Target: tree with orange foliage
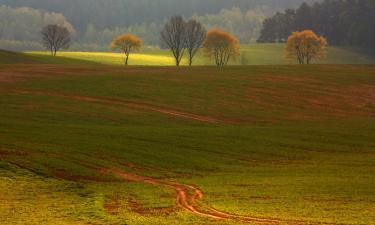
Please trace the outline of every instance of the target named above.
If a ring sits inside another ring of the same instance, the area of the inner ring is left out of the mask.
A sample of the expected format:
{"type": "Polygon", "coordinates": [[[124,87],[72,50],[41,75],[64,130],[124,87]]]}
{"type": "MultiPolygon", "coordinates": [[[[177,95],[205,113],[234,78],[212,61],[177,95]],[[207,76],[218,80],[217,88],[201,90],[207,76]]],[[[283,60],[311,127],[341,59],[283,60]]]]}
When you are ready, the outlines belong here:
{"type": "Polygon", "coordinates": [[[125,53],[125,65],[128,65],[129,56],[132,51],[139,51],[143,44],[142,40],[136,36],[131,34],[124,34],[117,37],[112,41],[111,46],[112,50],[119,49],[125,53]]]}
{"type": "Polygon", "coordinates": [[[313,59],[319,59],[324,58],[326,54],[326,50],[327,42],[325,38],[316,34],[311,30],[305,30],[300,32],[293,32],[289,37],[285,47],[286,53],[286,58],[292,60],[298,59],[297,60],[299,64],[310,64],[313,59]]]}
{"type": "Polygon", "coordinates": [[[217,66],[226,66],[229,60],[240,55],[240,44],[238,39],[233,35],[227,32],[220,29],[211,29],[207,34],[207,36],[203,46],[208,57],[213,58],[217,66]]]}

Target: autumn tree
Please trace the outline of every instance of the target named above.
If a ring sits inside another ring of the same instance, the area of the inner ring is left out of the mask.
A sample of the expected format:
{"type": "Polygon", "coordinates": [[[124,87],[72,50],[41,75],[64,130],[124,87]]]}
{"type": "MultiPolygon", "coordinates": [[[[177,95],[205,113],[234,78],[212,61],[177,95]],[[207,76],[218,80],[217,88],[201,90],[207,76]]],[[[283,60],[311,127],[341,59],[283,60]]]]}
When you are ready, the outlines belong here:
{"type": "Polygon", "coordinates": [[[198,51],[202,46],[206,37],[207,32],[203,25],[197,21],[193,19],[190,19],[186,24],[186,29],[185,46],[187,50],[189,57],[189,66],[192,66],[194,56],[195,56],[198,51]]]}
{"type": "Polygon", "coordinates": [[[239,55],[240,53],[240,44],[238,39],[233,35],[227,32],[220,29],[213,29],[208,32],[207,37],[203,45],[207,56],[214,59],[217,66],[225,66],[229,61],[231,59],[239,55]]]}
{"type": "Polygon", "coordinates": [[[111,47],[113,50],[118,49],[122,51],[125,55],[125,65],[128,65],[129,55],[134,51],[139,51],[143,44],[142,40],[136,36],[131,34],[124,34],[117,37],[112,41],[111,46],[111,47]]]}
{"type": "Polygon", "coordinates": [[[179,66],[185,51],[186,29],[186,23],[182,17],[180,16],[173,16],[164,26],[161,32],[161,38],[162,44],[163,44],[170,49],[173,54],[174,57],[176,62],[176,66],[179,66]]]}
{"type": "Polygon", "coordinates": [[[293,32],[289,37],[285,47],[286,51],[286,58],[292,60],[298,59],[297,60],[299,64],[310,64],[313,59],[319,59],[325,57],[326,49],[327,42],[325,38],[316,34],[311,30],[305,30],[300,32],[293,32]]]}
{"type": "Polygon", "coordinates": [[[312,4],[302,4],[296,9],[288,9],[284,12],[280,12],[265,20],[258,41],[261,42],[285,42],[293,31],[312,30],[328,39],[331,45],[344,46],[353,46],[371,54],[375,54],[375,0],[324,0],[316,1],[312,4]]]}
{"type": "Polygon", "coordinates": [[[55,24],[51,24],[46,26],[41,30],[42,42],[43,46],[50,50],[51,54],[51,55],[56,56],[57,52],[61,49],[67,49],[70,47],[71,39],[71,34],[69,30],[64,26],[59,25],[55,24]]]}

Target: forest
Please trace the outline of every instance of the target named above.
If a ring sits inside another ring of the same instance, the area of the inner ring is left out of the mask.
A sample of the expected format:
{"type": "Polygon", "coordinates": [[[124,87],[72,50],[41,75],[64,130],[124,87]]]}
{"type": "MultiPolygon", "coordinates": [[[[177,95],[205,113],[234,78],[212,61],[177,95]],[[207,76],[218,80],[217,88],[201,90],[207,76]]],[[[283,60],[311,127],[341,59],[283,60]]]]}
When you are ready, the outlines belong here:
{"type": "Polygon", "coordinates": [[[291,32],[300,30],[309,29],[313,30],[319,34],[326,37],[330,45],[349,46],[359,48],[367,51],[371,53],[375,53],[375,29],[375,1],[371,0],[325,0],[322,2],[317,2],[311,5],[304,3],[296,9],[288,9],[283,12],[279,12],[264,21],[264,25],[258,42],[285,42],[291,32]]]}
{"type": "MultiPolygon", "coordinates": [[[[290,7],[297,7],[304,0],[287,0],[283,1],[273,0],[208,0],[204,1],[196,0],[187,1],[177,0],[143,0],[139,1],[125,0],[67,0],[63,1],[57,0],[0,0],[0,48],[15,50],[38,50],[42,47],[38,42],[40,38],[39,34],[42,26],[51,23],[67,24],[74,32],[74,44],[71,49],[98,51],[108,50],[108,43],[116,36],[125,32],[133,33],[141,37],[147,45],[160,45],[159,31],[162,25],[168,18],[176,14],[182,15],[186,18],[195,18],[201,22],[208,28],[222,28],[233,33],[244,43],[254,42],[258,39],[263,20],[280,10],[290,7]]],[[[316,1],[308,0],[309,4],[316,1]]]]}

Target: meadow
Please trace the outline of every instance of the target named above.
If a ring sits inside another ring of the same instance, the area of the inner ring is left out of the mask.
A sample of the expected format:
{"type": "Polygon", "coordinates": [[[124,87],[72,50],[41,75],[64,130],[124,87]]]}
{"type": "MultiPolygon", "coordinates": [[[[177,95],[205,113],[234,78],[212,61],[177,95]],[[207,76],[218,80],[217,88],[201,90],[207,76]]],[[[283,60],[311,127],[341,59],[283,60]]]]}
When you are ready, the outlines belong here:
{"type": "MultiPolygon", "coordinates": [[[[248,45],[242,45],[241,56],[238,57],[230,62],[230,65],[270,65],[293,64],[284,58],[284,44],[250,44],[248,45]]],[[[351,49],[340,47],[328,47],[327,55],[325,59],[319,60],[314,63],[323,64],[371,64],[375,63],[375,58],[351,49]]],[[[102,52],[62,52],[58,54],[62,60],[72,59],[85,60],[94,63],[110,65],[122,65],[124,62],[124,55],[120,53],[102,52]]],[[[145,50],[138,53],[135,53],[130,56],[130,65],[166,66],[174,65],[174,60],[171,53],[167,50],[145,50]]],[[[196,56],[194,65],[213,65],[213,61],[209,59],[201,52],[196,56]]],[[[49,52],[28,52],[27,54],[34,57],[44,57],[49,56],[49,52]]],[[[182,63],[184,65],[188,65],[188,60],[185,56],[182,63]]]]}
{"type": "Polygon", "coordinates": [[[5,58],[14,57],[13,64],[0,64],[0,224],[184,224],[375,224],[375,65],[316,65],[302,66],[294,65],[232,66],[221,68],[205,66],[189,68],[97,65],[95,57],[112,62],[117,56],[102,58],[91,53],[85,58],[77,53],[77,59],[67,58],[58,66],[52,57],[2,52],[5,58]]]}

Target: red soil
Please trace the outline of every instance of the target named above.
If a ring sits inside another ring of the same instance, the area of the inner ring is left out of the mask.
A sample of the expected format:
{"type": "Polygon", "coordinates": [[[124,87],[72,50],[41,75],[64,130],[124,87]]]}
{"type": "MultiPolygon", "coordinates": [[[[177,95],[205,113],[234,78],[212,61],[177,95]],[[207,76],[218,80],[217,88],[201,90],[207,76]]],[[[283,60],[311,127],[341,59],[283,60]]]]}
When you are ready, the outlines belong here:
{"type": "Polygon", "coordinates": [[[209,206],[202,206],[199,201],[203,199],[204,193],[198,188],[194,186],[168,181],[161,179],[147,177],[114,169],[107,169],[100,171],[106,173],[112,173],[118,176],[122,179],[127,181],[131,181],[142,182],[146,184],[152,185],[161,186],[174,189],[176,192],[176,204],[180,207],[186,210],[191,212],[196,215],[212,219],[223,220],[227,219],[236,220],[243,222],[255,223],[262,224],[309,224],[305,221],[292,221],[273,218],[264,218],[249,216],[242,216],[228,213],[220,211],[209,206]]]}
{"type": "Polygon", "coordinates": [[[187,112],[180,111],[176,110],[149,104],[138,101],[134,101],[117,99],[112,98],[76,95],[55,92],[37,91],[25,90],[19,90],[15,92],[18,94],[37,95],[58,97],[76,100],[88,102],[104,104],[111,105],[123,106],[135,109],[155,112],[166,115],[180,118],[215,124],[220,122],[219,120],[211,117],[199,115],[187,112]]]}

